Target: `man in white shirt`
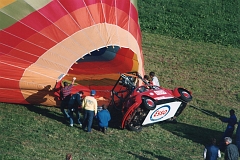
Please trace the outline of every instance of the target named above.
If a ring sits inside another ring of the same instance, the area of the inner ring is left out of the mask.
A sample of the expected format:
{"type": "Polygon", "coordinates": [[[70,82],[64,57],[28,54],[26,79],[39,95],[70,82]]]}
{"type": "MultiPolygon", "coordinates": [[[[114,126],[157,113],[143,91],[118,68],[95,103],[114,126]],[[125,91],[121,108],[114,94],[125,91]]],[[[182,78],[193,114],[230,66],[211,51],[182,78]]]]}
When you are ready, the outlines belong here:
{"type": "Polygon", "coordinates": [[[154,72],[150,72],[149,75],[151,77],[153,85],[155,86],[159,86],[160,88],[160,84],[157,77],[156,77],[154,72]]]}

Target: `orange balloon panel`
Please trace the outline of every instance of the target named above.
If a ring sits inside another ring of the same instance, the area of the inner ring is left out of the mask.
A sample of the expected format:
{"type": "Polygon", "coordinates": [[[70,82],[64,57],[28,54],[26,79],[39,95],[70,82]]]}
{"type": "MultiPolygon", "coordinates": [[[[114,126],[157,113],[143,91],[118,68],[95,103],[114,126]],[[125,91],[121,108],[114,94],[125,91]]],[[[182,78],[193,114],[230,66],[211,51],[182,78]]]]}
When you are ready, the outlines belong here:
{"type": "Polygon", "coordinates": [[[99,102],[104,103],[109,101],[110,97],[110,92],[121,73],[137,71],[141,74],[144,74],[143,63],[143,58],[141,44],[141,34],[140,27],[138,23],[138,10],[130,0],[73,0],[69,1],[63,0],[27,1],[22,1],[4,0],[0,5],[0,102],[54,106],[60,105],[59,97],[60,81],[71,81],[73,77],[77,78],[71,93],[83,90],[87,96],[92,88],[97,91],[97,98],[99,102]]]}

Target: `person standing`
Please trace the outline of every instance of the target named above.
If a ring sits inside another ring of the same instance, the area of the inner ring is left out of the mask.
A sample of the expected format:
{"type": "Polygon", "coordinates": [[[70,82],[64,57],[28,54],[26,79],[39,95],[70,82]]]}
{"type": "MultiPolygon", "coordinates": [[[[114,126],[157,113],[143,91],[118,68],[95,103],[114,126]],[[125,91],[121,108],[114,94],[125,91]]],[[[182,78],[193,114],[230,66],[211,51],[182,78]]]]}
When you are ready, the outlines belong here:
{"type": "Polygon", "coordinates": [[[235,127],[236,122],[237,124],[237,119],[235,115],[235,112],[232,108],[229,112],[230,116],[229,118],[220,118],[221,121],[225,123],[228,123],[224,133],[223,134],[220,145],[220,150],[223,151],[225,150],[225,146],[226,147],[224,138],[227,137],[232,137],[235,127]]]}
{"type": "Polygon", "coordinates": [[[73,124],[73,113],[75,113],[78,121],[78,123],[80,126],[81,128],[82,126],[82,124],[80,120],[79,106],[83,105],[82,104],[82,101],[83,91],[80,91],[72,95],[69,101],[69,107],[68,111],[70,118],[69,117],[70,121],[70,125],[72,128],[73,124]]]}
{"type": "Polygon", "coordinates": [[[73,77],[73,79],[70,85],[69,86],[67,82],[64,82],[62,85],[62,87],[60,91],[60,95],[61,103],[60,107],[61,111],[63,114],[65,118],[70,118],[70,117],[66,110],[64,109],[68,107],[68,104],[71,97],[71,91],[74,83],[76,79],[76,77],[73,77]]]}
{"type": "Polygon", "coordinates": [[[221,158],[221,154],[219,149],[216,145],[216,139],[214,138],[211,139],[211,144],[206,146],[205,147],[203,155],[203,158],[206,160],[217,160],[217,158],[221,158]]]}
{"type": "Polygon", "coordinates": [[[108,112],[107,107],[106,105],[102,105],[102,110],[98,112],[96,117],[98,121],[99,130],[103,132],[104,133],[106,133],[108,126],[108,124],[111,119],[111,117],[109,111],[108,112]]]}
{"type": "Polygon", "coordinates": [[[152,80],[152,84],[155,86],[159,86],[160,88],[160,84],[158,78],[156,77],[154,72],[150,72],[149,75],[152,80]]]}
{"type": "Polygon", "coordinates": [[[236,145],[238,148],[240,154],[240,122],[239,120],[238,125],[236,131],[236,145]]]}
{"type": "Polygon", "coordinates": [[[144,75],[143,79],[147,82],[147,85],[151,85],[150,84],[152,85],[152,81],[151,81],[149,76],[148,75],[144,75]]]}
{"type": "Polygon", "coordinates": [[[91,133],[91,129],[93,121],[94,116],[96,116],[97,112],[97,105],[98,107],[97,101],[94,96],[96,95],[96,91],[95,90],[91,90],[90,95],[91,96],[87,96],[83,99],[82,106],[82,107],[84,111],[84,116],[83,123],[82,127],[84,128],[82,128],[84,131],[87,126],[87,132],[91,133]]]}
{"type": "Polygon", "coordinates": [[[232,139],[229,137],[225,137],[224,141],[225,140],[226,147],[225,151],[224,160],[238,160],[239,156],[239,154],[238,149],[236,145],[232,144],[232,139]]]}
{"type": "Polygon", "coordinates": [[[224,133],[223,138],[226,137],[232,137],[235,127],[235,124],[237,124],[237,118],[235,114],[235,112],[232,108],[229,112],[230,116],[229,118],[221,118],[220,120],[225,123],[228,123],[227,127],[224,133]]]}

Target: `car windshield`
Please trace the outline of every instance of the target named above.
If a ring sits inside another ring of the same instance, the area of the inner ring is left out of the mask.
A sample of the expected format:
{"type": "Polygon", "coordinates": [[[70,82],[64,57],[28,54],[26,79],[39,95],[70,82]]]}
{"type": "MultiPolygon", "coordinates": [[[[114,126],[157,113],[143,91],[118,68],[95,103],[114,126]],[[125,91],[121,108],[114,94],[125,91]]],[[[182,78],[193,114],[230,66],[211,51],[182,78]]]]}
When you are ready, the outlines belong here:
{"type": "MultiPolygon", "coordinates": [[[[120,74],[120,76],[116,83],[111,92],[112,97],[112,101],[116,102],[117,104],[120,100],[121,101],[123,102],[126,98],[127,97],[131,95],[134,91],[134,90],[141,93],[146,91],[149,89],[155,89],[144,79],[142,77],[139,73],[135,72],[129,72],[131,73],[126,73],[120,74]]],[[[154,87],[156,87],[155,85],[154,87]]]]}

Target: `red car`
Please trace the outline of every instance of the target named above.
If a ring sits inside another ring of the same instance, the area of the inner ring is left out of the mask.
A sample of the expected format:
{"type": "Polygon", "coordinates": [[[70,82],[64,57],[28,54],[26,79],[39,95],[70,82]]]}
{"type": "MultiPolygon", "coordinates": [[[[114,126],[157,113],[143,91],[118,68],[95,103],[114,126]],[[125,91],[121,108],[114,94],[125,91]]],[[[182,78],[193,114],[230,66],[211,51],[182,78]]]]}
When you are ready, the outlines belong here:
{"type": "Polygon", "coordinates": [[[112,96],[111,105],[114,105],[117,109],[122,111],[123,117],[121,123],[121,129],[127,128],[133,131],[141,131],[144,126],[162,121],[169,120],[175,121],[176,117],[179,116],[186,106],[188,102],[192,100],[191,92],[183,88],[176,88],[172,90],[161,87],[151,85],[146,82],[138,73],[134,72],[134,73],[121,74],[117,82],[113,88],[111,92],[112,96]],[[136,87],[138,83],[143,83],[138,87],[136,87]]]}

